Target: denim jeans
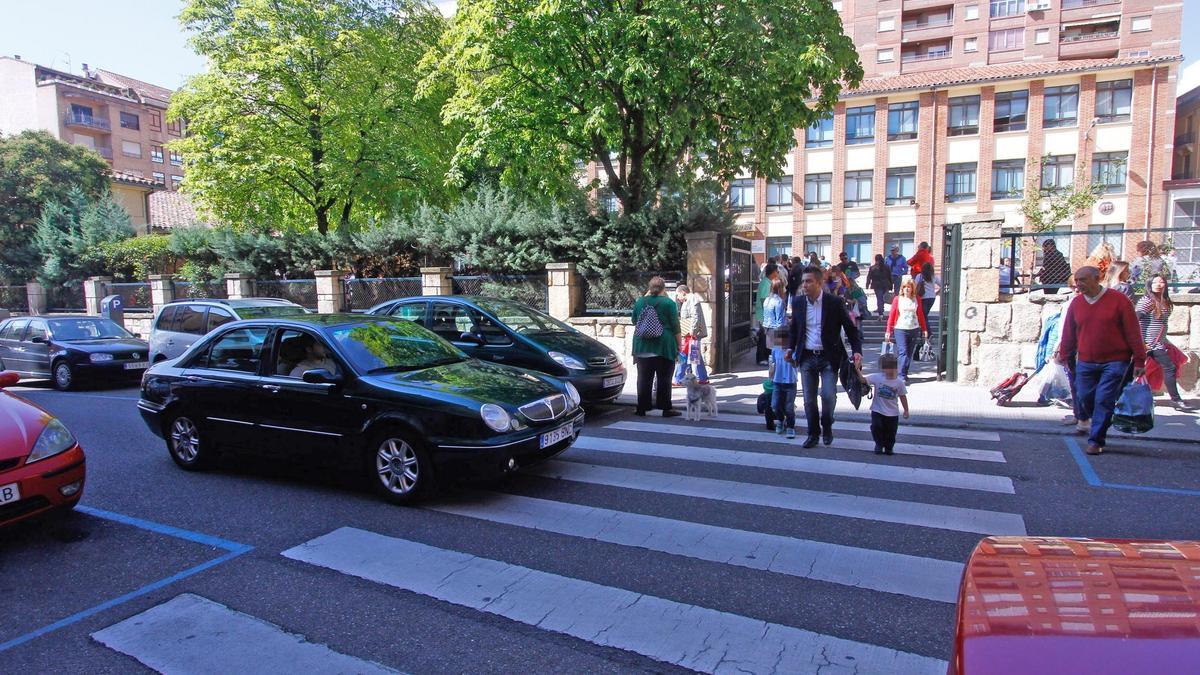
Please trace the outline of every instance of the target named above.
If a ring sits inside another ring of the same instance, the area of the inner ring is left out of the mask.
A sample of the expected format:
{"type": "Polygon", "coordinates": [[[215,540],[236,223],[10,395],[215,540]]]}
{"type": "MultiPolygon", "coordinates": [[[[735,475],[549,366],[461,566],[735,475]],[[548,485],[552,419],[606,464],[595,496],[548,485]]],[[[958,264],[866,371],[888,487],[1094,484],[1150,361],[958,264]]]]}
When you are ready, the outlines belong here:
{"type": "Polygon", "coordinates": [[[795,429],[795,403],[797,388],[796,384],[786,384],[774,382],[772,393],[772,407],[775,418],[778,422],[783,424],[785,429],[795,429]]]}
{"type": "MultiPolygon", "coordinates": [[[[697,379],[703,381],[708,379],[708,374],[703,361],[700,338],[692,338],[691,347],[691,351],[695,358],[695,369],[697,379]]],[[[674,375],[674,383],[681,383],[692,365],[688,361],[688,356],[680,351],[676,364],[674,375]]]]}
{"type": "Polygon", "coordinates": [[[900,288],[903,280],[903,275],[899,275],[893,274],[892,278],[893,282],[893,291],[894,295],[898,296],[900,292],[900,288]]]}
{"type": "Polygon", "coordinates": [[[920,305],[921,303],[921,310],[926,321],[926,325],[928,326],[930,312],[936,298],[921,298],[920,305]]]}
{"type": "Polygon", "coordinates": [[[1092,363],[1079,360],[1076,365],[1076,390],[1079,400],[1079,409],[1085,419],[1092,420],[1088,442],[1100,447],[1105,446],[1107,432],[1111,424],[1114,408],[1124,386],[1126,373],[1131,369],[1129,361],[1119,361],[1100,363],[1092,363]]]}
{"type": "Polygon", "coordinates": [[[825,354],[815,354],[807,350],[802,350],[798,369],[802,380],[804,405],[808,428],[807,433],[809,437],[817,437],[822,431],[831,432],[836,398],[837,375],[825,354]],[[818,413],[818,386],[821,405],[818,413]]]}
{"type": "Polygon", "coordinates": [[[877,312],[881,318],[884,314],[884,306],[886,302],[886,297],[889,289],[876,287],[872,290],[874,290],[876,298],[877,312]]]}
{"type": "Polygon", "coordinates": [[[899,371],[902,378],[908,378],[910,368],[920,337],[920,329],[915,328],[913,329],[894,329],[894,337],[896,341],[899,371]]]}

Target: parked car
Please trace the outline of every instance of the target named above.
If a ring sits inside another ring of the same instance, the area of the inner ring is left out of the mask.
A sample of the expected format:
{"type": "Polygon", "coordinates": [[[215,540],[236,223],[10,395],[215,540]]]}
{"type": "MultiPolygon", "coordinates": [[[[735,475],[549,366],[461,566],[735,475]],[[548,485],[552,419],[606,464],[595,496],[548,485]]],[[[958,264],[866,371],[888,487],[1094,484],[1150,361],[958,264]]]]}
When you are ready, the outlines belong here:
{"type": "Polygon", "coordinates": [[[983,538],[970,557],[965,567],[958,605],[956,637],[948,674],[971,675],[1010,673],[1119,673],[1123,674],[1200,673],[1200,589],[1197,585],[1197,567],[1200,563],[1200,541],[1171,541],[1012,536],[983,538]]]}
{"type": "Polygon", "coordinates": [[[178,357],[203,336],[222,325],[241,319],[293,316],[309,313],[304,307],[284,299],[270,298],[246,298],[242,299],[195,299],[174,301],[163,305],[155,317],[150,336],[151,363],[178,357]]]}
{"type": "Polygon", "coordinates": [[[417,324],[386,317],[334,314],[239,321],[220,327],[181,358],[152,366],[143,380],[139,409],[150,430],[164,439],[171,457],[182,469],[195,470],[205,467],[217,451],[264,453],[284,458],[289,463],[308,460],[361,471],[381,497],[397,503],[408,503],[428,493],[436,481],[497,477],[560,453],[573,443],[585,420],[575,386],[538,372],[477,360],[417,324]]]}
{"type": "Polygon", "coordinates": [[[6,421],[0,424],[0,527],[56,509],[68,510],[74,507],[82,496],[85,480],[85,456],[83,450],[63,423],[38,406],[5,390],[18,382],[21,376],[11,371],[2,371],[0,375],[0,418],[6,421]]]}
{"type": "Polygon", "coordinates": [[[537,370],[570,382],[579,390],[585,403],[609,402],[621,395],[627,372],[618,355],[598,341],[581,333],[570,326],[526,305],[511,301],[485,297],[434,296],[405,298],[380,304],[368,310],[368,314],[396,316],[422,325],[477,359],[537,370]]]}
{"type": "Polygon", "coordinates": [[[50,379],[57,390],[66,391],[85,380],[109,383],[129,384],[138,380],[148,366],[148,344],[109,319],[84,315],[55,315],[51,316],[11,318],[0,323],[0,369],[11,370],[26,378],[50,379]]]}

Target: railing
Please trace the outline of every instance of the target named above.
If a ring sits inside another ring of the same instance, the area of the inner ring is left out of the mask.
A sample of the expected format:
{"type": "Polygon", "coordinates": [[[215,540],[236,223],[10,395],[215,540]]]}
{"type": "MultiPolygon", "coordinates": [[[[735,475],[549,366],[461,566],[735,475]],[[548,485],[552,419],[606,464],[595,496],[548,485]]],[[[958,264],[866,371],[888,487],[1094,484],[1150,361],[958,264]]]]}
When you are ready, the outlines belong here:
{"type": "Polygon", "coordinates": [[[1100,40],[1104,39],[1115,38],[1119,36],[1119,31],[1109,31],[1070,35],[1064,35],[1060,36],[1060,44],[1082,42],[1100,40]]]}
{"type": "Polygon", "coordinates": [[[1085,7],[1089,7],[1119,3],[1122,0],[1062,0],[1061,7],[1062,10],[1085,7]]]}
{"type": "Polygon", "coordinates": [[[377,278],[349,279],[345,281],[344,287],[347,300],[347,306],[350,311],[364,311],[380,303],[394,299],[417,296],[422,294],[421,277],[402,277],[400,278],[377,278]]]}
{"type": "Polygon", "coordinates": [[[318,305],[317,298],[316,283],[314,279],[307,279],[303,280],[282,280],[256,281],[256,294],[261,297],[285,299],[309,309],[316,310],[318,305]]]}
{"type": "Polygon", "coordinates": [[[0,286],[0,309],[3,309],[15,312],[24,312],[28,310],[27,288],[23,285],[12,285],[10,286],[0,286]]]}
{"type": "Polygon", "coordinates": [[[174,294],[177,299],[194,298],[204,298],[223,299],[227,298],[227,285],[222,281],[194,282],[180,281],[173,282],[174,294]]]}
{"type": "Polygon", "coordinates": [[[910,30],[920,30],[930,28],[949,26],[953,24],[953,19],[942,19],[944,20],[930,21],[919,21],[907,22],[902,24],[902,29],[907,31],[910,30]]]}
{"type": "Polygon", "coordinates": [[[85,312],[85,301],[82,286],[45,286],[47,312],[85,312]]]}
{"type": "Polygon", "coordinates": [[[932,52],[924,54],[902,54],[901,59],[902,63],[920,62],[952,58],[949,51],[943,52],[932,52]]]}
{"type": "Polygon", "coordinates": [[[548,292],[546,275],[544,272],[539,274],[453,276],[452,280],[454,294],[488,296],[520,302],[542,311],[548,311],[548,292]]]}
{"type": "Polygon", "coordinates": [[[636,300],[646,294],[649,280],[657,275],[663,277],[670,292],[685,276],[680,272],[632,272],[623,274],[607,276],[597,275],[583,275],[585,313],[591,315],[624,315],[631,311],[636,300]]]}
{"type": "Polygon", "coordinates": [[[1174,146],[1179,146],[1194,143],[1195,141],[1195,132],[1188,132],[1176,136],[1174,142],[1174,146]]]}
{"type": "Polygon", "coordinates": [[[151,310],[152,306],[150,288],[150,284],[146,282],[132,282],[130,283],[109,283],[107,290],[108,294],[122,296],[123,310],[151,310]]]}
{"type": "Polygon", "coordinates": [[[109,120],[79,113],[68,112],[63,122],[68,125],[80,126],[107,131],[111,131],[111,125],[109,120]]]}

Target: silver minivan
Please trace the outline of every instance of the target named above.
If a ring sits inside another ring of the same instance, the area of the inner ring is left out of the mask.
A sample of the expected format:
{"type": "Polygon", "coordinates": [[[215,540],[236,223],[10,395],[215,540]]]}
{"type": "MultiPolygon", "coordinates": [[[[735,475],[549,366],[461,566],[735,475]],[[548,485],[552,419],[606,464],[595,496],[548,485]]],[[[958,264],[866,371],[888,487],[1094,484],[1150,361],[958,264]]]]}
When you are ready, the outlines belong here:
{"type": "Polygon", "coordinates": [[[204,335],[223,324],[242,319],[291,316],[309,313],[304,307],[283,299],[271,298],[245,298],[241,299],[194,299],[174,301],[163,306],[158,312],[154,320],[149,341],[151,364],[178,357],[204,335]]]}

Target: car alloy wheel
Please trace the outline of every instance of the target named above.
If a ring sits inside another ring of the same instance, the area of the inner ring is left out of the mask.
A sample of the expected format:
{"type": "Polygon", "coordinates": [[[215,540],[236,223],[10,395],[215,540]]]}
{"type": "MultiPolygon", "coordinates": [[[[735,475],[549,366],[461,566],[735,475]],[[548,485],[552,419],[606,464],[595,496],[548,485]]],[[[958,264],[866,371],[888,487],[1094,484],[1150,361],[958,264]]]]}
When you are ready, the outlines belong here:
{"type": "Polygon", "coordinates": [[[66,391],[71,389],[74,383],[73,375],[73,371],[69,363],[60,360],[55,366],[53,372],[53,383],[55,388],[60,391],[66,391]]]}
{"type": "Polygon", "coordinates": [[[428,461],[421,447],[391,432],[379,437],[371,456],[370,468],[374,476],[373,483],[376,489],[388,500],[397,503],[410,503],[426,492],[426,486],[432,483],[428,461]]]}
{"type": "Polygon", "coordinates": [[[205,462],[206,454],[200,430],[196,423],[188,417],[180,415],[174,418],[171,422],[168,431],[167,444],[172,458],[179,467],[189,470],[195,470],[201,468],[205,462]]]}

